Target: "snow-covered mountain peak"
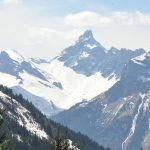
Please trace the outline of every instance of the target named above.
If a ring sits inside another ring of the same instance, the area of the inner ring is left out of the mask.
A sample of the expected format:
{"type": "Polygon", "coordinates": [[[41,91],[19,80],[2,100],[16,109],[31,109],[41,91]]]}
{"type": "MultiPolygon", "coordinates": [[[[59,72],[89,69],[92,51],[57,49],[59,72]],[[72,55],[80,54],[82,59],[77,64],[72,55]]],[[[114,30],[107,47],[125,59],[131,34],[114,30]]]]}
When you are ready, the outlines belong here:
{"type": "Polygon", "coordinates": [[[79,40],[83,41],[87,41],[87,40],[95,38],[93,36],[93,34],[91,30],[86,30],[79,38],[79,40]]]}
{"type": "Polygon", "coordinates": [[[8,57],[15,61],[20,63],[23,62],[24,58],[24,57],[19,54],[16,50],[8,49],[2,49],[4,50],[0,50],[0,55],[4,55],[7,56],[5,55],[10,56],[8,57]]]}
{"type": "Polygon", "coordinates": [[[146,52],[142,49],[138,49],[134,51],[133,50],[125,49],[118,49],[114,47],[113,47],[109,50],[105,49],[100,43],[96,41],[93,35],[92,31],[88,30],[86,31],[85,31],[83,35],[81,35],[74,45],[71,46],[63,50],[61,54],[53,60],[57,60],[63,63],[65,67],[68,67],[74,70],[76,73],[85,75],[86,76],[91,76],[95,74],[97,72],[101,72],[102,76],[107,78],[108,77],[112,74],[116,75],[118,79],[119,78],[122,72],[123,67],[125,63],[126,63],[131,59],[141,55],[146,52]]]}
{"type": "Polygon", "coordinates": [[[92,31],[90,30],[86,30],[78,39],[75,43],[78,44],[82,45],[80,44],[84,45],[83,46],[88,48],[89,49],[93,49],[97,47],[102,47],[103,49],[103,46],[98,42],[97,41],[94,37],[92,31]]]}
{"type": "Polygon", "coordinates": [[[75,44],[65,49],[64,50],[56,59],[64,63],[64,66],[72,68],[75,72],[88,76],[95,74],[98,70],[97,71],[99,64],[99,60],[105,57],[106,53],[107,50],[98,42],[97,42],[93,36],[92,31],[88,30],[83,34],[79,38],[75,43],[75,44]]]}

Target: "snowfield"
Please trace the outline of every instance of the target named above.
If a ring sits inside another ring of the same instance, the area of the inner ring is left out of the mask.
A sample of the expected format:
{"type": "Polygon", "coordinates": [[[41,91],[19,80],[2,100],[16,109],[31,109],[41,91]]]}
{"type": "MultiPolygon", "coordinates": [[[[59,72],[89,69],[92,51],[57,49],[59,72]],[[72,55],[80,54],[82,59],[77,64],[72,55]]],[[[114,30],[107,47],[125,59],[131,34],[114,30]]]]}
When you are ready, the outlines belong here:
{"type": "MultiPolygon", "coordinates": [[[[74,45],[67,48],[62,51],[59,55],[49,62],[45,60],[38,58],[33,58],[27,59],[20,55],[17,51],[8,49],[0,51],[0,76],[1,78],[0,83],[13,89],[14,92],[22,95],[36,106],[41,112],[45,114],[49,117],[54,115],[64,110],[69,108],[78,103],[86,100],[87,101],[106,91],[114,85],[120,78],[123,67],[127,61],[140,55],[144,53],[144,50],[138,50],[134,53],[130,50],[119,50],[115,48],[108,50],[103,47],[99,42],[98,43],[89,29],[82,35],[81,35],[74,45]]],[[[146,56],[144,55],[132,60],[141,63],[138,59],[143,60],[146,56]]],[[[139,79],[145,81],[144,76],[139,79]]]]}
{"type": "Polygon", "coordinates": [[[19,103],[14,99],[12,99],[6,95],[4,93],[0,92],[0,97],[4,103],[5,104],[0,103],[0,104],[3,109],[4,106],[2,105],[6,104],[10,106],[10,108],[13,102],[13,106],[16,114],[13,114],[9,112],[8,113],[12,119],[16,120],[17,122],[18,120],[19,125],[22,126],[26,127],[26,128],[30,133],[34,135],[34,134],[41,138],[49,139],[48,138],[48,136],[44,130],[45,129],[42,129],[40,125],[34,120],[29,111],[25,108],[19,103]]]}
{"type": "MultiPolygon", "coordinates": [[[[62,93],[65,93],[63,94],[62,94],[59,100],[55,100],[54,104],[55,103],[58,107],[64,108],[62,109],[67,109],[74,105],[75,104],[84,100],[84,99],[89,100],[103,92],[107,90],[118,81],[115,78],[115,77],[110,80],[109,81],[109,76],[108,78],[104,78],[99,71],[97,73],[93,75],[88,77],[84,75],[76,73],[75,71],[70,68],[63,65],[63,62],[58,61],[60,60],[55,59],[49,64],[44,64],[36,65],[39,69],[49,73],[49,74],[54,76],[63,86],[62,93]]],[[[50,96],[53,97],[53,95],[50,96]]]]}
{"type": "Polygon", "coordinates": [[[76,73],[75,71],[68,67],[64,66],[63,62],[61,62],[57,59],[56,59],[49,63],[36,63],[32,61],[28,61],[18,54],[16,51],[6,50],[7,53],[12,60],[16,62],[16,67],[20,65],[21,62],[25,61],[31,64],[31,66],[44,76],[46,80],[32,74],[24,70],[18,73],[18,76],[13,75],[1,72],[0,73],[1,78],[0,83],[1,84],[12,88],[15,93],[19,94],[21,93],[24,97],[30,101],[42,112],[48,116],[54,115],[65,109],[67,109],[79,102],[85,100],[89,100],[101,93],[107,90],[117,81],[115,77],[111,79],[102,77],[101,73],[99,71],[93,75],[88,77],[84,75],[76,73]]]}

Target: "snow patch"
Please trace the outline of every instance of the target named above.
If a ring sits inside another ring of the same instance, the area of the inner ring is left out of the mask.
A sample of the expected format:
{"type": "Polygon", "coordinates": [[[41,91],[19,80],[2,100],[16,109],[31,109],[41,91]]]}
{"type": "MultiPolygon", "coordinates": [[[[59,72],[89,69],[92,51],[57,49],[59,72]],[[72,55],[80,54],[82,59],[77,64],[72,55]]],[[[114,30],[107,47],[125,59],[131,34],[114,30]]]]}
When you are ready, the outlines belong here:
{"type": "Polygon", "coordinates": [[[18,141],[19,142],[23,142],[20,135],[16,134],[12,136],[14,136],[14,138],[15,136],[18,141]]]}
{"type": "Polygon", "coordinates": [[[139,65],[144,66],[146,65],[142,63],[143,62],[135,59],[132,59],[133,62],[139,65]]]}
{"type": "Polygon", "coordinates": [[[92,44],[87,44],[86,47],[90,48],[88,49],[93,49],[97,47],[97,45],[96,44],[90,45],[92,44]]]}
{"type": "Polygon", "coordinates": [[[141,103],[138,108],[137,112],[134,117],[132,123],[130,131],[127,137],[123,142],[122,144],[122,148],[123,150],[127,150],[128,148],[127,147],[130,140],[134,134],[136,127],[137,120],[140,113],[141,109],[143,105],[143,99],[145,95],[142,94],[140,95],[141,97],[142,98],[141,103]]]}
{"type": "Polygon", "coordinates": [[[147,108],[149,108],[150,104],[150,100],[149,95],[144,94],[147,95],[143,97],[145,97],[143,107],[144,112],[146,112],[147,108]]]}
{"type": "Polygon", "coordinates": [[[14,99],[11,98],[0,91],[0,96],[1,98],[4,102],[5,103],[11,107],[16,106],[14,107],[16,114],[9,113],[7,113],[11,115],[12,118],[12,115],[14,119],[22,126],[26,127],[26,128],[29,132],[38,136],[38,137],[48,139],[48,136],[44,130],[44,129],[41,128],[40,124],[37,123],[31,115],[30,112],[14,99]]]}
{"type": "Polygon", "coordinates": [[[18,121],[21,126],[25,126],[27,130],[31,132],[31,133],[36,135],[40,137],[40,138],[44,138],[48,139],[48,137],[45,131],[41,129],[39,128],[41,128],[39,124],[36,122],[34,120],[29,114],[28,116],[29,112],[30,111],[28,111],[24,108],[20,106],[20,107],[17,108],[17,111],[19,115],[18,121]]]}
{"type": "Polygon", "coordinates": [[[132,60],[143,61],[144,60],[147,54],[144,53],[144,54],[137,57],[132,60]]]}
{"type": "Polygon", "coordinates": [[[74,145],[73,146],[73,142],[72,141],[68,139],[69,147],[72,149],[81,150],[79,149],[74,145]]]}
{"type": "Polygon", "coordinates": [[[88,53],[84,51],[81,53],[79,60],[80,59],[89,57],[89,53],[88,53]]]}
{"type": "Polygon", "coordinates": [[[19,81],[20,83],[20,79],[16,79],[16,77],[9,74],[4,73],[0,72],[0,76],[1,80],[0,78],[0,84],[4,85],[8,85],[6,86],[10,87],[18,85],[19,81]]]}
{"type": "Polygon", "coordinates": [[[141,80],[142,82],[146,82],[150,81],[150,78],[148,78],[143,75],[139,77],[138,76],[138,80],[141,80]]]}
{"type": "Polygon", "coordinates": [[[79,106],[80,107],[85,107],[88,103],[88,101],[84,101],[80,103],[79,106]]]}

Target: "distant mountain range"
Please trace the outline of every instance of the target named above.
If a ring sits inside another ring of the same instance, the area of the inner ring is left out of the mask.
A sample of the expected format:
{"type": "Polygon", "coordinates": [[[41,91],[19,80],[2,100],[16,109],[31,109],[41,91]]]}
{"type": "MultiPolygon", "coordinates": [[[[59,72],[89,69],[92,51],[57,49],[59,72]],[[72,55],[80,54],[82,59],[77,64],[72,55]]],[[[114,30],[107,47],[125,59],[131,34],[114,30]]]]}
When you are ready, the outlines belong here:
{"type": "Polygon", "coordinates": [[[59,97],[59,100],[55,100],[55,98],[52,98],[54,103],[61,108],[67,109],[75,104],[84,100],[89,100],[98,95],[104,92],[114,85],[120,78],[124,65],[131,59],[141,55],[146,52],[142,49],[133,50],[123,49],[112,48],[109,50],[105,49],[100,43],[96,41],[91,31],[87,30],[83,35],[81,35],[77,41],[69,47],[65,49],[56,57],[49,63],[35,64],[37,68],[53,76],[61,85],[62,90],[61,97],[59,97]]]}
{"type": "Polygon", "coordinates": [[[49,62],[40,58],[36,58],[26,59],[14,50],[1,50],[0,55],[0,75],[1,79],[0,84],[6,85],[14,90],[14,92],[23,94],[25,98],[30,100],[38,109],[48,116],[54,115],[65,109],[69,108],[75,104],[84,100],[84,99],[89,100],[101,93],[107,90],[119,80],[122,70],[125,64],[131,59],[144,53],[145,51],[142,49],[135,50],[135,51],[124,49],[119,50],[114,47],[107,51],[101,44],[97,42],[93,36],[92,32],[88,30],[84,34],[80,36],[78,40],[71,46],[62,51],[56,58],[49,62]]]}
{"type": "Polygon", "coordinates": [[[134,150],[140,148],[141,146],[146,150],[150,150],[149,138],[150,140],[149,125],[149,105],[150,71],[149,67],[150,63],[150,53],[146,53],[144,49],[128,50],[130,49],[118,49],[114,47],[108,50],[101,45],[94,37],[91,31],[87,30],[76,42],[64,50],[56,57],[49,62],[39,58],[34,58],[26,59],[17,52],[13,50],[1,50],[0,55],[0,84],[6,85],[12,89],[14,93],[21,94],[32,103],[43,113],[48,117],[53,116],[53,119],[69,127],[70,128],[88,135],[99,143],[117,150],[123,149],[124,150],[134,150]]]}

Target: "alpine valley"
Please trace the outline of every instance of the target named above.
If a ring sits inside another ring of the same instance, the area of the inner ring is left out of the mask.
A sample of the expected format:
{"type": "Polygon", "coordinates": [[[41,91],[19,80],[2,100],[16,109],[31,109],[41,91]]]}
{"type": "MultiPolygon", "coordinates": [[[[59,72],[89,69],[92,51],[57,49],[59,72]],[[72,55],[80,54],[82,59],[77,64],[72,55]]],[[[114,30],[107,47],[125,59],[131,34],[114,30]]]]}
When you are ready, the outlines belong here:
{"type": "MultiPolygon", "coordinates": [[[[87,30],[80,36],[76,42],[64,50],[56,57],[49,61],[38,58],[25,58],[19,54],[14,50],[1,50],[0,55],[0,84],[4,85],[12,89],[14,94],[20,94],[44,114],[48,117],[78,132],[80,132],[88,136],[100,144],[109,147],[113,150],[137,150],[142,147],[146,150],[150,149],[150,101],[150,53],[146,52],[143,48],[132,50],[123,48],[119,49],[113,47],[109,49],[104,48],[94,37],[91,30],[87,30]]],[[[41,128],[39,137],[40,136],[48,137],[45,131],[41,128]]],[[[35,132],[38,132],[36,128],[39,124],[34,122],[35,132]]],[[[19,103],[15,102],[15,105],[20,108],[21,107],[19,103]]],[[[8,97],[3,93],[1,93],[2,97],[8,97]]],[[[27,112],[27,108],[23,108],[23,111],[27,112]]]]}

